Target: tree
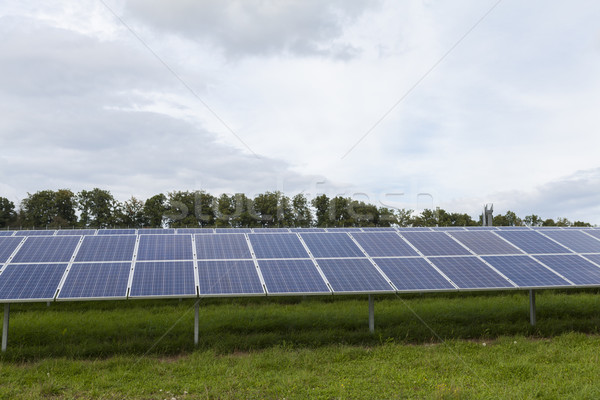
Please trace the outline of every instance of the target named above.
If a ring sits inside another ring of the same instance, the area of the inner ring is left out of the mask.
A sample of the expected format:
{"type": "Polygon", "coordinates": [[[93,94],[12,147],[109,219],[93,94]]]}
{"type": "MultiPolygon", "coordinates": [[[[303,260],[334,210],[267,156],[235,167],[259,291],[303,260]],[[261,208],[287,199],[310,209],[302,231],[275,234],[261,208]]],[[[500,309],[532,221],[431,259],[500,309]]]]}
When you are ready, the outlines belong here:
{"type": "Polygon", "coordinates": [[[4,197],[0,197],[0,228],[4,228],[10,226],[10,224],[16,220],[17,216],[15,212],[15,206],[13,202],[4,197]]]}
{"type": "Polygon", "coordinates": [[[162,228],[165,217],[164,216],[167,210],[166,203],[166,196],[162,193],[153,196],[147,199],[144,203],[143,212],[144,218],[148,226],[154,228],[162,228]]]}
{"type": "Polygon", "coordinates": [[[76,195],[79,212],[81,212],[80,217],[80,226],[87,228],[91,227],[104,228],[118,225],[120,221],[119,216],[121,212],[121,205],[113,196],[109,191],[95,188],[90,191],[83,190],[76,195]]]}
{"type": "Polygon", "coordinates": [[[438,215],[439,207],[436,211],[429,209],[424,209],[421,214],[422,215],[417,216],[412,219],[412,226],[421,227],[434,227],[438,225],[438,215]]]}
{"type": "Polygon", "coordinates": [[[552,219],[547,219],[542,222],[542,226],[556,226],[556,222],[552,219]]]}
{"type": "Polygon", "coordinates": [[[525,217],[524,216],[523,222],[524,222],[526,226],[534,227],[543,225],[543,223],[542,219],[538,216],[534,214],[533,214],[525,217]]]}
{"type": "Polygon", "coordinates": [[[579,221],[575,221],[572,226],[575,227],[591,227],[592,225],[590,223],[579,221]]]}
{"type": "Polygon", "coordinates": [[[231,219],[231,225],[236,228],[243,227],[247,228],[260,226],[260,220],[254,208],[254,202],[243,193],[239,193],[233,196],[233,201],[234,213],[231,219]]]}
{"type": "Polygon", "coordinates": [[[396,219],[398,226],[403,227],[408,227],[412,225],[413,218],[412,215],[414,211],[409,209],[398,209],[396,213],[396,219]]]}
{"type": "Polygon", "coordinates": [[[398,220],[396,215],[393,210],[386,207],[380,207],[378,210],[378,218],[375,222],[375,225],[381,227],[389,227],[398,224],[398,220]]]}
{"type": "Polygon", "coordinates": [[[324,194],[321,195],[316,197],[312,200],[311,204],[316,210],[316,225],[319,227],[328,227],[331,223],[329,216],[330,199],[324,194]]]}
{"type": "Polygon", "coordinates": [[[292,225],[295,227],[310,227],[313,222],[313,218],[312,213],[310,209],[308,199],[302,194],[296,194],[292,199],[292,215],[293,213],[292,225]]]}
{"type": "Polygon", "coordinates": [[[203,191],[196,191],[192,192],[188,191],[175,191],[168,194],[168,205],[169,211],[166,215],[167,225],[173,228],[180,227],[210,227],[214,226],[215,222],[214,206],[215,198],[211,195],[203,191]]]}
{"type": "Polygon", "coordinates": [[[500,214],[494,217],[493,218],[493,225],[500,226],[522,226],[523,224],[522,220],[518,217],[517,217],[515,213],[511,211],[507,211],[505,215],[500,214]]]}
{"type": "Polygon", "coordinates": [[[226,194],[222,194],[216,201],[215,220],[215,227],[231,227],[235,212],[234,196],[230,196],[226,194]]]}
{"type": "Polygon", "coordinates": [[[144,202],[132,196],[131,198],[123,203],[122,209],[121,224],[124,226],[135,228],[142,228],[149,225],[149,221],[146,217],[144,213],[144,202]]]}
{"type": "Polygon", "coordinates": [[[28,197],[21,202],[21,217],[23,226],[30,227],[57,227],[74,226],[77,221],[75,209],[76,205],[76,198],[72,191],[65,189],[61,189],[56,191],[50,190],[39,191],[33,194],[28,193],[28,197]]]}

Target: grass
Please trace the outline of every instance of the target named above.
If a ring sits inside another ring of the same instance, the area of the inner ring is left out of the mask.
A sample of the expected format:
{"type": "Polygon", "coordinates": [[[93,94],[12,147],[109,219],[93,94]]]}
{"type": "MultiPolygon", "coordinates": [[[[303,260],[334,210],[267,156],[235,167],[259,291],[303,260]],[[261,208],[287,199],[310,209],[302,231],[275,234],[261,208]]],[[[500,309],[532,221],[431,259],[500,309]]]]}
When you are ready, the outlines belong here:
{"type": "Polygon", "coordinates": [[[527,293],[482,293],[392,297],[376,297],[376,333],[369,334],[366,297],[202,299],[200,311],[200,342],[198,348],[193,345],[193,300],[68,303],[11,305],[11,320],[8,352],[0,356],[0,398],[138,398],[142,399],[251,398],[323,398],[432,398],[447,399],[494,398],[600,398],[600,386],[597,382],[600,339],[600,297],[595,291],[538,292],[537,305],[538,324],[533,328],[529,324],[527,293]]]}

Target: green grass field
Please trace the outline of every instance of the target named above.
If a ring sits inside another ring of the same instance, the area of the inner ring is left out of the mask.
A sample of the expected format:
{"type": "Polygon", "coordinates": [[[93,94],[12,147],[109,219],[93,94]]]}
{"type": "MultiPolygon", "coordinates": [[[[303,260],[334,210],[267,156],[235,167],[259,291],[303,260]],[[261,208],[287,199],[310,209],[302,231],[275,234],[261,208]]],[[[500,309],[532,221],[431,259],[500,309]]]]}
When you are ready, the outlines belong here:
{"type": "Polygon", "coordinates": [[[369,334],[367,296],[353,297],[202,299],[200,303],[200,342],[198,348],[193,345],[193,301],[134,301],[44,304],[12,304],[8,352],[0,356],[0,398],[212,399],[229,398],[285,399],[390,398],[436,398],[440,399],[503,398],[526,399],[600,398],[600,334],[600,293],[593,291],[537,292],[537,326],[529,326],[527,292],[394,296],[376,296],[375,311],[376,333],[369,334]]]}

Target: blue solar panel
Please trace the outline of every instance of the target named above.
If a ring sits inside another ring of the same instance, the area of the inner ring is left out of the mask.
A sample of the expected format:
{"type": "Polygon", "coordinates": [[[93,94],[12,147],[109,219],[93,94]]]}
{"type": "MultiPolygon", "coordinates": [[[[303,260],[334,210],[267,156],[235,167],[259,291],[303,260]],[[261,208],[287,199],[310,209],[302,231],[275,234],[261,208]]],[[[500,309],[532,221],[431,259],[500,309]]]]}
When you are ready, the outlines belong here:
{"type": "Polygon", "coordinates": [[[77,254],[75,261],[78,262],[101,261],[132,261],[136,239],[136,235],[106,235],[104,236],[85,236],[77,254]]]}
{"type": "Polygon", "coordinates": [[[80,239],[80,236],[66,236],[58,237],[54,236],[52,237],[28,237],[13,259],[12,263],[38,263],[61,262],[69,262],[80,239]]]}
{"type": "Polygon", "coordinates": [[[5,300],[19,300],[24,301],[29,300],[52,301],[60,282],[68,264],[63,264],[27,264],[19,265],[9,264],[0,275],[0,299],[5,300]]]}
{"type": "Polygon", "coordinates": [[[242,234],[221,234],[217,235],[198,235],[195,237],[198,259],[251,259],[252,257],[245,236],[242,234]]]}
{"type": "Polygon", "coordinates": [[[304,233],[300,235],[310,250],[314,257],[364,257],[364,255],[354,242],[350,239],[346,233],[304,233]]]}
{"type": "Polygon", "coordinates": [[[389,278],[399,291],[443,290],[455,290],[454,286],[437,271],[425,260],[421,258],[375,258],[374,260],[380,268],[389,278]]]}
{"type": "Polygon", "coordinates": [[[385,279],[369,261],[367,258],[361,259],[324,259],[317,261],[320,267],[335,292],[381,292],[379,291],[387,292],[394,290],[385,279]]]}
{"type": "Polygon", "coordinates": [[[362,227],[362,231],[365,232],[390,232],[388,231],[396,232],[396,228],[392,227],[362,227]]]}
{"type": "Polygon", "coordinates": [[[435,231],[463,231],[467,230],[463,227],[456,227],[449,226],[445,227],[432,227],[432,230],[435,231]]]}
{"type": "Polygon", "coordinates": [[[527,253],[534,254],[565,253],[570,253],[570,251],[538,233],[538,232],[531,230],[521,230],[519,231],[514,230],[510,231],[499,231],[495,233],[506,239],[527,253]]]}
{"type": "Polygon", "coordinates": [[[467,250],[443,232],[402,232],[402,235],[418,249],[422,253],[427,256],[446,255],[470,255],[469,251],[467,250]]]}
{"type": "Polygon", "coordinates": [[[401,232],[431,232],[432,230],[431,228],[427,227],[398,227],[397,230],[401,232]]]}
{"type": "Polygon", "coordinates": [[[97,231],[97,235],[127,235],[136,234],[136,230],[134,229],[101,229],[97,231]]]}
{"type": "Polygon", "coordinates": [[[13,234],[16,232],[14,231],[0,231],[0,237],[13,236],[13,234]]]}
{"type": "Polygon", "coordinates": [[[522,226],[498,226],[496,227],[498,230],[507,231],[528,231],[532,230],[528,227],[522,226]]]}
{"type": "Polygon", "coordinates": [[[292,232],[296,232],[300,233],[305,232],[326,232],[325,228],[290,228],[291,233],[292,232]]]}
{"type": "Polygon", "coordinates": [[[328,287],[311,260],[291,260],[260,260],[259,264],[268,292],[281,294],[288,293],[331,293],[328,287]]]}
{"type": "Polygon", "coordinates": [[[255,233],[288,233],[290,232],[288,228],[254,228],[253,231],[255,233]]]}
{"type": "Polygon", "coordinates": [[[196,296],[196,291],[194,275],[194,265],[192,261],[174,261],[170,262],[136,262],[130,293],[130,297],[189,297],[196,296]]]}
{"type": "Polygon", "coordinates": [[[498,230],[498,228],[494,226],[466,226],[465,229],[469,231],[478,231],[482,230],[485,231],[494,230],[498,230]]]}
{"type": "Polygon", "coordinates": [[[215,231],[217,233],[251,233],[252,231],[252,229],[248,228],[216,228],[215,231]]]}
{"type": "Polygon", "coordinates": [[[214,234],[214,229],[210,228],[178,228],[176,233],[179,234],[214,234]]]}
{"type": "Polygon", "coordinates": [[[171,229],[153,228],[147,228],[145,229],[140,229],[138,230],[138,234],[143,235],[156,235],[171,234],[175,234],[175,229],[171,229]]]}
{"type": "Polygon", "coordinates": [[[590,230],[586,230],[586,233],[595,237],[599,239],[600,239],[600,229],[588,229],[590,230]]]}
{"type": "Polygon", "coordinates": [[[249,236],[254,252],[257,258],[306,258],[310,257],[296,234],[287,233],[289,234],[253,234],[249,236]]]}
{"type": "Polygon", "coordinates": [[[582,257],[577,255],[541,255],[534,257],[577,285],[600,285],[600,267],[593,264],[582,257]]]}
{"type": "Polygon", "coordinates": [[[600,265],[600,255],[596,254],[589,254],[591,255],[586,255],[585,257],[595,263],[599,265],[600,265]]]}
{"type": "Polygon", "coordinates": [[[514,287],[504,278],[476,257],[439,257],[430,259],[433,263],[461,289],[510,288],[514,287]]]}
{"type": "Polygon", "coordinates": [[[351,227],[338,227],[334,228],[327,228],[328,233],[329,232],[336,233],[357,232],[362,232],[362,230],[361,228],[351,227]]]}
{"type": "Polygon", "coordinates": [[[452,232],[452,236],[457,239],[474,252],[480,255],[507,254],[523,254],[521,251],[504,240],[495,235],[491,232],[487,231],[466,231],[464,232],[452,232]]]}
{"type": "Polygon", "coordinates": [[[529,256],[488,256],[482,258],[506,276],[520,287],[538,287],[561,286],[569,286],[569,283],[557,275],[547,269],[529,256]]]}
{"type": "Polygon", "coordinates": [[[137,260],[193,260],[193,253],[191,235],[141,235],[140,238],[137,256],[137,260]]]}
{"type": "Polygon", "coordinates": [[[412,248],[399,236],[395,233],[391,232],[379,232],[375,233],[354,233],[352,235],[365,251],[372,257],[403,256],[418,256],[418,253],[412,248]]]}
{"type": "Polygon", "coordinates": [[[543,234],[570,248],[572,250],[579,253],[600,253],[600,241],[580,231],[574,230],[544,230],[543,234]]]}
{"type": "Polygon", "coordinates": [[[54,235],[55,231],[53,230],[21,230],[17,231],[16,236],[50,236],[54,235]]]}
{"type": "Polygon", "coordinates": [[[239,260],[237,261],[198,261],[198,267],[200,296],[207,295],[248,295],[265,294],[255,266],[253,262],[249,260],[239,260]]]}
{"type": "Polygon", "coordinates": [[[6,262],[10,256],[18,246],[23,239],[23,237],[0,237],[0,265],[6,262]]]}
{"type": "Polygon", "coordinates": [[[127,263],[84,263],[72,265],[59,294],[58,298],[62,299],[85,298],[91,299],[108,298],[125,298],[127,294],[127,287],[131,266],[131,262],[127,263]]]}
{"type": "Polygon", "coordinates": [[[66,230],[57,230],[56,232],[56,236],[75,236],[90,235],[94,235],[95,233],[95,229],[73,229],[69,230],[65,229],[66,230]]]}

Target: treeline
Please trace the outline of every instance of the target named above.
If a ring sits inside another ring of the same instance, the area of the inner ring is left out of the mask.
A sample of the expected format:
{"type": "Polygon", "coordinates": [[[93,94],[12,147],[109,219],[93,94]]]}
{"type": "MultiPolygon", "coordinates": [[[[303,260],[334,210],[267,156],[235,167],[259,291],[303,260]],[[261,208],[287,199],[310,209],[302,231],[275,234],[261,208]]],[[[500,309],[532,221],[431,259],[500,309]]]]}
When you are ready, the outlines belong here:
{"type": "MultiPolygon", "coordinates": [[[[466,213],[450,213],[440,208],[423,210],[419,215],[408,209],[391,209],[340,196],[330,198],[324,194],[309,200],[303,193],[289,197],[280,192],[266,192],[250,198],[243,194],[213,196],[205,191],[177,191],[152,196],[144,201],[133,197],[124,202],[117,201],[109,191],[96,188],[75,193],[68,189],[39,191],[26,197],[18,206],[4,197],[0,197],[0,228],[104,228],[217,227],[349,227],[472,226],[481,225],[481,216],[476,221],[466,213]]],[[[512,210],[503,215],[493,217],[493,225],[507,226],[592,226],[588,223],[579,221],[571,222],[565,218],[543,219],[536,215],[530,215],[520,219],[512,210]]]]}

